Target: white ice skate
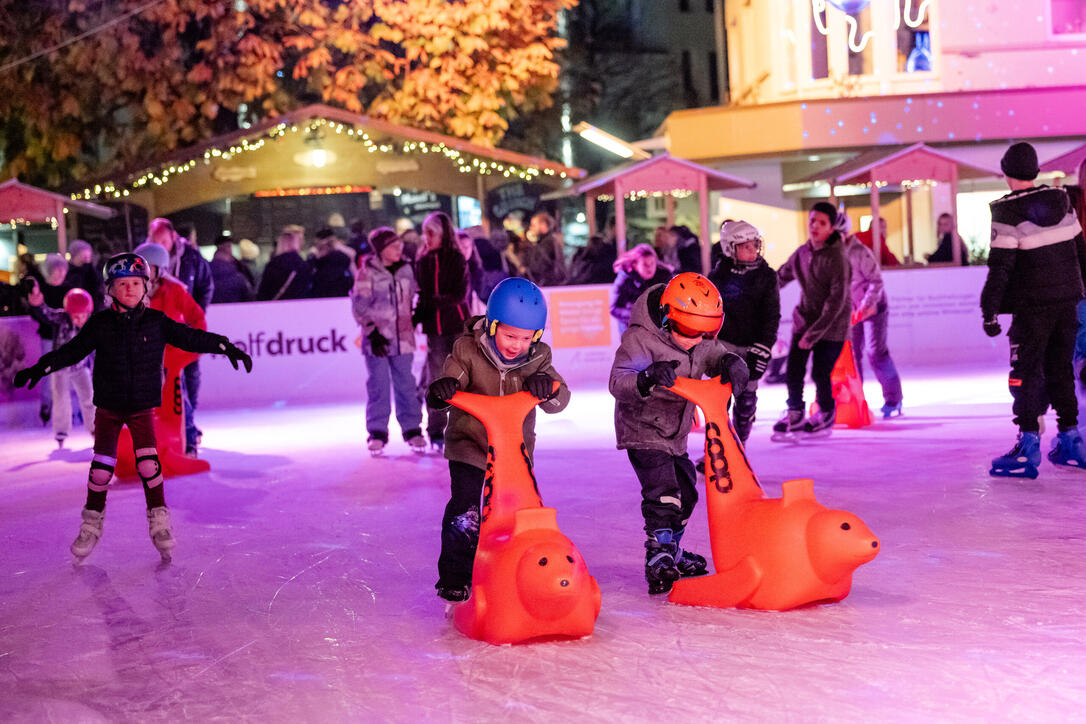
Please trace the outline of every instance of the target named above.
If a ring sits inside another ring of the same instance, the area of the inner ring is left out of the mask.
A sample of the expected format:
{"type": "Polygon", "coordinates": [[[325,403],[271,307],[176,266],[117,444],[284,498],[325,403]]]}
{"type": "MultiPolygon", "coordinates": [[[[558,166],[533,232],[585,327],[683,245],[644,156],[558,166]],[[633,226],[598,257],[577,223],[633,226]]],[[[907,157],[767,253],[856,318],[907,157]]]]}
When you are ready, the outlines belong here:
{"type": "Polygon", "coordinates": [[[161,506],[147,510],[147,516],[150,537],[154,545],[159,552],[164,562],[170,562],[172,555],[172,551],[175,545],[175,539],[172,532],[172,524],[168,508],[161,506]]]}
{"type": "Polygon", "coordinates": [[[62,432],[57,432],[55,436],[56,441],[59,449],[63,449],[65,440],[69,434],[62,432]]]}
{"type": "Polygon", "coordinates": [[[425,439],[420,432],[419,434],[411,435],[406,441],[410,448],[415,454],[422,455],[426,453],[427,449],[427,444],[425,439]]]}
{"type": "Polygon", "coordinates": [[[372,457],[376,457],[383,456],[386,445],[386,442],[378,438],[371,437],[368,441],[367,447],[372,457]]]}
{"type": "Polygon", "coordinates": [[[82,521],[77,538],[73,542],[70,547],[70,551],[77,560],[81,561],[89,555],[101,538],[105,513],[84,508],[82,512],[82,521]]]}

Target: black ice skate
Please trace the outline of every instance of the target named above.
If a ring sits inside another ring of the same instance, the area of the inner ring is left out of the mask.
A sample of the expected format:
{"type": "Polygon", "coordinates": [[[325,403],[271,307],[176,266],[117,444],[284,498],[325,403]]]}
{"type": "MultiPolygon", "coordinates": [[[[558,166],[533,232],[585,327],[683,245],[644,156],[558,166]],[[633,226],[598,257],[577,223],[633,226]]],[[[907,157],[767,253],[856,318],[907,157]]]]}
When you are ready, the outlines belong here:
{"type": "Polygon", "coordinates": [[[819,411],[813,414],[803,423],[802,432],[805,438],[827,437],[832,433],[832,429],[835,422],[836,414],[835,409],[828,412],[819,411]]]}
{"type": "Polygon", "coordinates": [[[61,432],[56,432],[55,439],[58,445],[58,449],[62,449],[64,447],[64,443],[68,435],[67,433],[61,432]]]}
{"type": "Polygon", "coordinates": [[[707,573],[707,560],[702,556],[686,550],[681,550],[676,566],[681,578],[700,576],[707,573]]]}
{"type": "Polygon", "coordinates": [[[447,601],[454,602],[459,602],[466,601],[470,595],[470,588],[467,586],[448,586],[438,585],[436,588],[438,596],[447,601]]]}
{"type": "Polygon", "coordinates": [[[788,409],[778,422],[774,424],[771,440],[779,442],[794,442],[798,439],[798,434],[803,430],[804,422],[802,409],[798,410],[788,409]]]}
{"type": "Polygon", "coordinates": [[[671,529],[661,529],[654,531],[653,537],[645,542],[646,556],[645,573],[650,594],[655,595],[669,592],[673,584],[680,576],[679,570],[676,566],[676,557],[678,553],[678,545],[674,542],[671,529]]]}

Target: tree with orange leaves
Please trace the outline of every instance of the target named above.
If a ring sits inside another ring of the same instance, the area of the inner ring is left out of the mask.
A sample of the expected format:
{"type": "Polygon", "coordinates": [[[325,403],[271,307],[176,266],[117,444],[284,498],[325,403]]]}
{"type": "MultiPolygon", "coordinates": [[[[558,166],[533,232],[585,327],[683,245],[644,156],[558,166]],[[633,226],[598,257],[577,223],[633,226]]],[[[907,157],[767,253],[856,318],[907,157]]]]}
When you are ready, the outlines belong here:
{"type": "Polygon", "coordinates": [[[393,121],[491,144],[499,142],[513,116],[549,105],[558,71],[555,53],[563,44],[555,34],[558,14],[577,0],[346,0],[69,0],[0,0],[0,36],[8,40],[0,48],[0,177],[21,176],[24,180],[54,186],[86,175],[146,161],[164,152],[237,127],[239,122],[286,111],[317,100],[393,121]]]}

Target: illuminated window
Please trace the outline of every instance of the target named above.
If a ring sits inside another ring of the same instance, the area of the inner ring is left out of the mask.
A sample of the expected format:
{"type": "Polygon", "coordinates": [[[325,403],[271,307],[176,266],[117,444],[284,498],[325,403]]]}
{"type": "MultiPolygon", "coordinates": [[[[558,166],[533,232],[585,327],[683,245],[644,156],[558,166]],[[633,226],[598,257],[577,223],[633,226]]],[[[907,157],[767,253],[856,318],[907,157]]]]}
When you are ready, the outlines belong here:
{"type": "Polygon", "coordinates": [[[897,0],[898,7],[895,19],[895,26],[897,42],[897,68],[899,72],[923,72],[932,70],[932,60],[930,26],[930,11],[926,3],[919,0],[897,0]]]}
{"type": "Polygon", "coordinates": [[[873,72],[873,44],[870,40],[871,34],[871,8],[868,6],[856,12],[847,14],[851,20],[848,24],[850,36],[849,40],[848,69],[849,75],[867,75],[873,72]]]}
{"type": "Polygon", "coordinates": [[[824,30],[827,26],[827,10],[823,8],[820,12],[812,7],[812,12],[810,25],[811,79],[829,78],[828,41],[827,35],[824,30]]]}
{"type": "Polygon", "coordinates": [[[1051,32],[1053,36],[1086,34],[1086,0],[1050,0],[1051,32]]]}

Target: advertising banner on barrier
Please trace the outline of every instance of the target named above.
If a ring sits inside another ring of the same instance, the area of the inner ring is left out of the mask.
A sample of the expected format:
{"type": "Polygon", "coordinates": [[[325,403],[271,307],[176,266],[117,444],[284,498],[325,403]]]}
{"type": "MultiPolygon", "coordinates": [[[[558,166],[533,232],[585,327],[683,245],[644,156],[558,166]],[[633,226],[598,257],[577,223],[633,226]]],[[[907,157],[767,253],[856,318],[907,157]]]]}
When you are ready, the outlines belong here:
{"type": "MultiPolygon", "coordinates": [[[[350,313],[350,301],[345,298],[211,305],[207,315],[209,329],[225,335],[253,356],[253,373],[235,372],[225,359],[206,355],[201,362],[200,406],[208,408],[344,402],[363,402],[366,376],[360,330],[350,313]]],[[[1007,338],[987,339],[980,325],[979,294],[987,271],[983,267],[895,270],[884,274],[890,309],[889,349],[900,366],[1006,361],[1007,338]]],[[[605,387],[620,335],[609,313],[609,285],[547,288],[549,325],[543,339],[552,346],[555,367],[574,389],[605,387]]],[[[0,318],[0,425],[13,423],[12,400],[29,409],[38,392],[11,392],[11,378],[15,370],[36,361],[41,352],[35,324],[27,317],[0,318]]],[[[790,339],[791,311],[798,297],[798,286],[792,283],[782,290],[781,340],[790,339]]],[[[414,370],[420,374],[425,352],[425,336],[419,334],[414,370]]]]}

